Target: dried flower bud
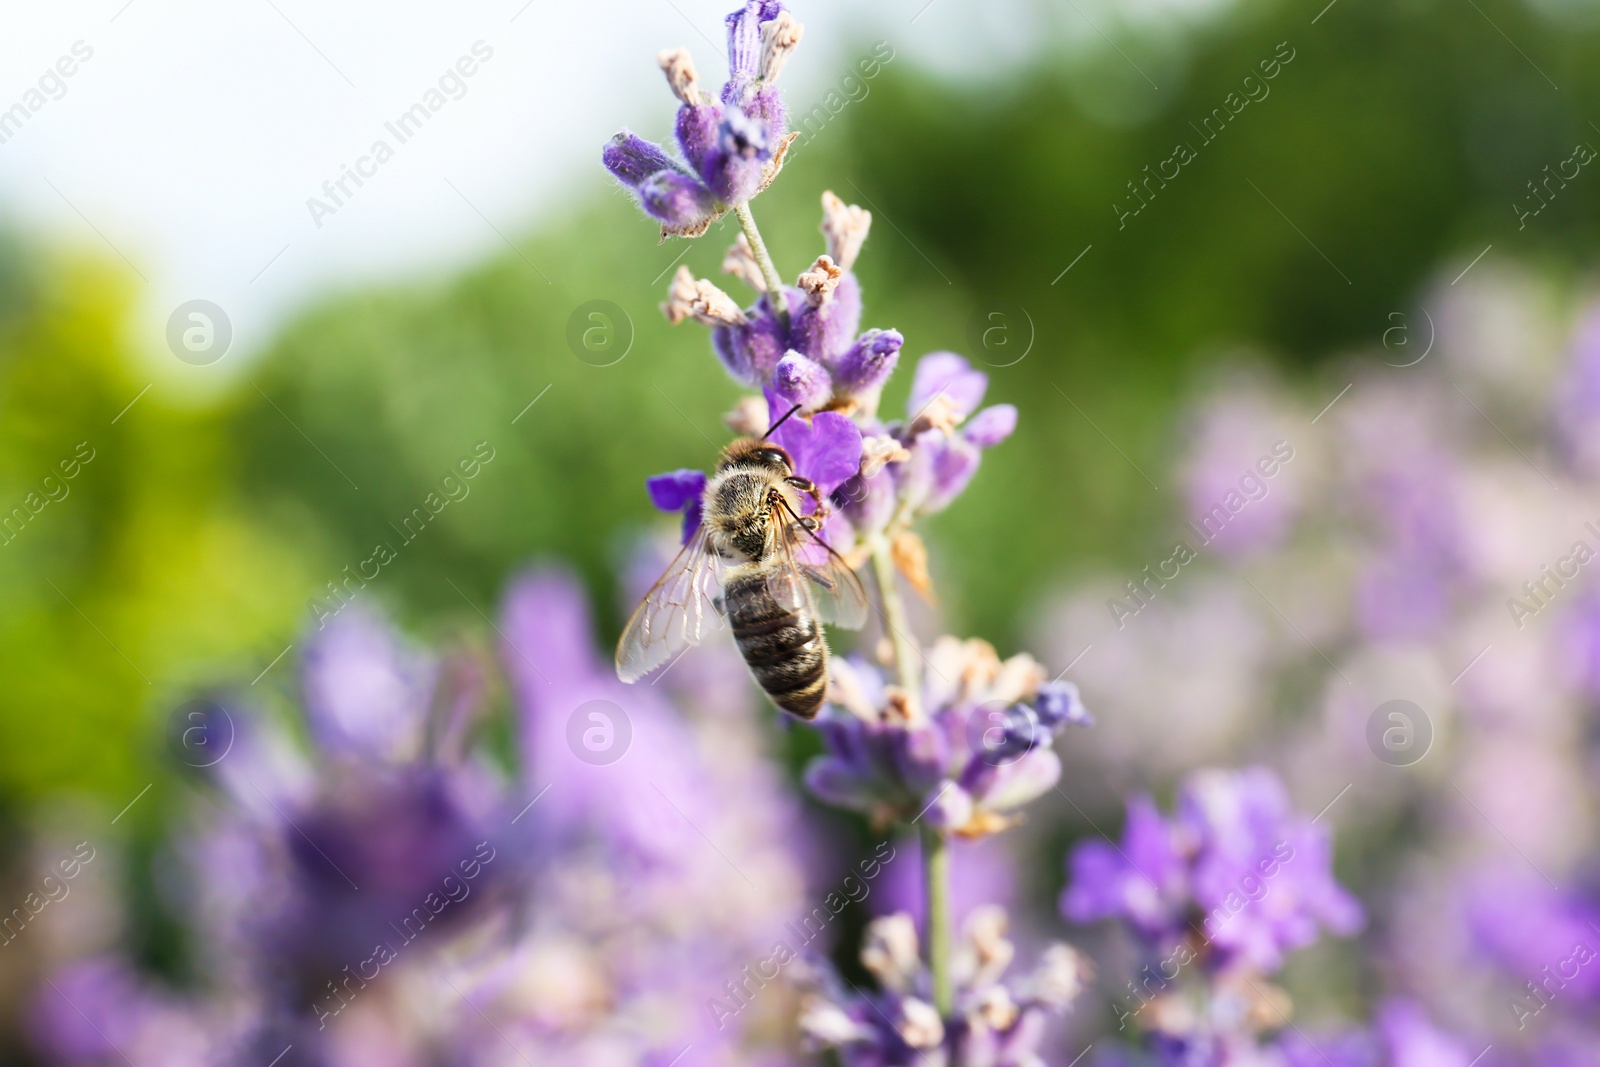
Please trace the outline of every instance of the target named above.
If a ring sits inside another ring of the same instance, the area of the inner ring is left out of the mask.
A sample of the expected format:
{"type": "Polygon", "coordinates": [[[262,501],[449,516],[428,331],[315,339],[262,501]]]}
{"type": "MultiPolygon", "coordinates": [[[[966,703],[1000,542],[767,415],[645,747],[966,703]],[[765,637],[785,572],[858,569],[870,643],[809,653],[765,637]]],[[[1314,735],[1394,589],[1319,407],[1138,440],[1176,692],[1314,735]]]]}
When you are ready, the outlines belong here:
{"type": "Polygon", "coordinates": [[[847,205],[831,191],[825,191],[822,195],[823,218],[821,229],[827,241],[830,256],[843,270],[851,269],[869,232],[872,218],[870,212],[856,205],[847,205]]]}
{"type": "Polygon", "coordinates": [[[898,570],[925,601],[932,603],[936,600],[932,585],[928,562],[928,553],[924,542],[916,532],[911,530],[901,530],[895,535],[891,545],[891,556],[898,570]]]}
{"type": "Polygon", "coordinates": [[[903,1041],[914,1049],[937,1048],[944,1040],[944,1027],[937,1010],[931,1005],[917,998],[907,997],[901,1003],[902,1020],[896,1027],[903,1041]]]}
{"type": "Polygon", "coordinates": [[[966,922],[963,942],[959,948],[955,968],[958,974],[963,974],[966,982],[975,987],[987,985],[996,981],[1009,965],[1014,955],[1014,945],[1005,937],[1009,921],[1004,909],[994,905],[985,905],[973,910],[966,922]]]}
{"type": "Polygon", "coordinates": [[[722,271],[737,277],[751,288],[759,292],[767,292],[766,282],[745,235],[741,232],[725,255],[721,265],[722,271]]]}
{"type": "Polygon", "coordinates": [[[741,397],[733,410],[724,416],[724,423],[731,432],[741,436],[759,436],[766,431],[770,423],[767,403],[763,396],[746,395],[741,397]]]}
{"type": "Polygon", "coordinates": [[[975,1015],[989,1028],[996,1031],[1007,1031],[1018,1018],[1020,1012],[1010,993],[1004,986],[996,985],[988,988],[981,994],[975,1009],[975,1015]]]}
{"type": "Polygon", "coordinates": [[[1093,965],[1075,949],[1065,943],[1056,943],[1045,949],[1027,985],[1029,993],[1039,1001],[1057,1008],[1066,1008],[1076,1000],[1093,975],[1093,965]]]}
{"type": "Polygon", "coordinates": [[[808,302],[814,307],[820,307],[830,299],[844,273],[827,254],[818,257],[810,270],[800,275],[796,284],[806,295],[808,302]]]}
{"type": "Polygon", "coordinates": [[[871,921],[866,928],[860,957],[862,965],[875,976],[885,989],[903,991],[909,988],[920,967],[917,933],[913,919],[907,913],[897,913],[871,921]]]}
{"type": "Polygon", "coordinates": [[[798,1025],[802,1036],[808,1044],[823,1047],[838,1046],[870,1036],[871,1030],[852,1019],[845,1010],[819,996],[807,996],[801,1003],[798,1025]]]}
{"type": "Polygon", "coordinates": [[[863,439],[863,456],[860,474],[863,479],[870,479],[876,476],[886,464],[893,462],[905,462],[911,458],[911,453],[896,439],[887,435],[865,435],[863,439]]]}
{"type": "Polygon", "coordinates": [[[669,288],[668,300],[660,306],[668,321],[675,325],[690,317],[709,325],[742,325],[748,320],[731,297],[707,280],[695,278],[687,266],[680,266],[669,288]]]}
{"type": "Polygon", "coordinates": [[[663,51],[658,54],[658,62],[665,75],[674,94],[682,103],[692,106],[699,105],[702,101],[697,72],[689,52],[685,47],[663,51]]]}
{"type": "Polygon", "coordinates": [[[803,37],[803,26],[785,9],[774,19],[761,24],[762,53],[760,70],[761,78],[768,83],[775,80],[803,37]]]}

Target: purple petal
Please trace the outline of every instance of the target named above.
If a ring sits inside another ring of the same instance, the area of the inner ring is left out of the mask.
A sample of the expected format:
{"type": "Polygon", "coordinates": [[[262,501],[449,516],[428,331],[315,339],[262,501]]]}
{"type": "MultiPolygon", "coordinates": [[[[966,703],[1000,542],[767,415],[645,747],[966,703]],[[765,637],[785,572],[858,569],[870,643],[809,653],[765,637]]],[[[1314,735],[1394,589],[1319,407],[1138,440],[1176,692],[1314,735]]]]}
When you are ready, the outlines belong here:
{"type": "Polygon", "coordinates": [[[330,747],[387,759],[407,755],[420,743],[423,723],[436,675],[434,660],[412,649],[375,616],[354,608],[331,621],[313,640],[303,662],[302,675],[309,721],[319,740],[330,747]]]}
{"type": "Polygon", "coordinates": [[[681,469],[672,472],[654,476],[647,479],[646,485],[653,504],[660,510],[670,512],[682,511],[690,502],[699,502],[706,483],[706,476],[701,470],[681,469]]]}
{"type": "Polygon", "coordinates": [[[853,420],[836,412],[818,412],[809,422],[798,417],[791,418],[773,434],[772,439],[787,450],[794,461],[796,473],[813,481],[825,496],[860,470],[862,440],[860,428],[853,420]]]}
{"type": "Polygon", "coordinates": [[[793,314],[792,345],[796,350],[834,369],[841,367],[841,361],[850,349],[860,327],[862,308],[859,284],[853,273],[846,271],[831,296],[818,307],[804,300],[793,314]]]}
{"type": "Polygon", "coordinates": [[[1016,406],[1008,404],[993,405],[980,411],[965,426],[963,432],[968,441],[980,448],[987,448],[1002,442],[1014,432],[1018,416],[1016,406]]]}
{"type": "Polygon", "coordinates": [[[980,457],[978,449],[960,437],[952,437],[942,443],[935,455],[933,463],[933,485],[927,501],[927,510],[931,512],[940,510],[948,506],[968,485],[978,469],[980,457]]]}
{"type": "Polygon", "coordinates": [[[787,410],[792,404],[800,404],[802,412],[816,410],[828,401],[832,394],[832,380],[827,370],[820,364],[798,352],[791,351],[779,361],[773,372],[771,391],[784,401],[781,410],[787,410]]]}
{"type": "Polygon", "coordinates": [[[935,352],[924,356],[918,363],[908,404],[908,413],[913,419],[937,396],[942,396],[960,416],[964,417],[976,409],[981,402],[987,387],[987,377],[983,372],[973,370],[966,359],[954,352],[935,352]]]}
{"type": "Polygon", "coordinates": [[[832,756],[819,756],[807,766],[803,776],[806,788],[822,802],[838,807],[864,812],[872,810],[881,800],[878,784],[872,776],[856,764],[832,756]]]}
{"type": "MultiPolygon", "coordinates": [[[[764,295],[755,306],[746,310],[747,322],[739,326],[718,326],[712,332],[714,349],[731,375],[746,386],[761,387],[767,383],[776,365],[788,350],[787,335],[770,309],[770,299],[764,295]]],[[[798,290],[789,290],[786,297],[791,315],[803,299],[798,290]]]]}
{"type": "Polygon", "coordinates": [[[721,119],[721,109],[713,105],[704,104],[695,106],[683,105],[678,112],[675,132],[683,157],[698,171],[703,171],[706,160],[716,147],[718,130],[721,119]]]}

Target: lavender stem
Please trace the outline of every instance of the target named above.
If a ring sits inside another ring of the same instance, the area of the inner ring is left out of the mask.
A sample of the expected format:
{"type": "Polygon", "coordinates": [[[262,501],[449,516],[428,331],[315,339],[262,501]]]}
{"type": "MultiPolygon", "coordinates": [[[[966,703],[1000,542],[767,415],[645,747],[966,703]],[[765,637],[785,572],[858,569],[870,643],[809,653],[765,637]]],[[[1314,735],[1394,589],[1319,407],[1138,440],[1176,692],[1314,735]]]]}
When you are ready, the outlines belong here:
{"type": "Polygon", "coordinates": [[[911,702],[915,713],[921,715],[920,690],[915,661],[916,651],[912,643],[903,603],[899,593],[889,538],[879,537],[873,541],[871,556],[874,576],[882,608],[883,623],[892,646],[896,681],[911,702]]]}
{"type": "MultiPolygon", "coordinates": [[[[950,869],[948,843],[942,831],[928,824],[921,824],[926,910],[926,939],[929,971],[932,977],[934,1004],[941,1016],[948,1019],[954,1009],[950,968],[951,920],[949,897],[950,869]]],[[[872,553],[873,572],[883,611],[883,622],[891,640],[897,684],[906,693],[915,714],[920,715],[920,691],[915,660],[916,650],[912,644],[903,602],[900,595],[889,540],[881,536],[874,543],[872,553]]]]}
{"type": "Polygon", "coordinates": [[[787,330],[789,317],[784,287],[747,203],[742,203],[734,206],[734,212],[739,221],[750,246],[751,252],[760,270],[767,287],[770,303],[782,326],[787,330]]]}
{"type": "Polygon", "coordinates": [[[942,830],[927,824],[922,824],[922,845],[927,921],[928,966],[932,978],[934,1005],[942,1018],[949,1019],[953,1013],[953,996],[950,966],[951,920],[949,893],[950,865],[948,842],[942,830]]]}

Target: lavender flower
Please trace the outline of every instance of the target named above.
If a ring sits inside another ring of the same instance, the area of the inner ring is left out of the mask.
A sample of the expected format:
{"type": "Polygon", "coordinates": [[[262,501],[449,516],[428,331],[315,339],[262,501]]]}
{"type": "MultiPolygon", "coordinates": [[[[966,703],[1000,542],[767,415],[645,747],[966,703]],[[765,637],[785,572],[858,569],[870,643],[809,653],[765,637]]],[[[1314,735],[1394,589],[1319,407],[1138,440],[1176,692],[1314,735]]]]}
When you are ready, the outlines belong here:
{"type": "Polygon", "coordinates": [[[230,711],[240,730],[231,753],[211,769],[221,790],[194,831],[180,835],[172,852],[185,862],[174,905],[193,921],[202,981],[190,991],[167,990],[105,943],[61,966],[34,1000],[28,1028],[47,1062],[84,1066],[128,1060],[146,1067],[273,1062],[495,1065],[518,1053],[539,1063],[667,1063],[689,1043],[707,1064],[772,1063],[783,1049],[761,1031],[762,1016],[793,1001],[785,986],[767,991],[768,1009],[717,1023],[705,1004],[770,945],[770,933],[800,911],[800,877],[787,850],[799,818],[750,730],[684,720],[660,690],[625,691],[589,641],[583,596],[565,575],[541,571],[514,585],[503,622],[505,672],[518,699],[521,772],[510,776],[474,744],[470,728],[483,687],[479,670],[413,647],[353,607],[313,638],[303,665],[310,751],[239,706],[230,711]],[[646,775],[635,760],[600,766],[577,758],[568,740],[568,721],[587,701],[625,700],[636,747],[650,756],[646,775]],[[684,900],[716,900],[715,908],[684,908],[684,900]]]}
{"type": "Polygon", "coordinates": [[[900,912],[869,923],[860,955],[862,965],[877,978],[879,991],[865,994],[847,986],[828,967],[813,964],[810,973],[810,993],[802,1006],[800,1025],[804,1038],[813,1048],[834,1050],[847,1067],[1028,1067],[1039,1063],[1038,1050],[1049,1020],[1068,1011],[1092,973],[1089,964],[1068,944],[1047,945],[1030,975],[1007,981],[1004,976],[1016,953],[1006,936],[1008,921],[1004,910],[990,906],[977,909],[968,917],[952,968],[956,988],[954,1008],[943,1017],[931,1001],[931,977],[920,961],[917,929],[910,916],[900,912]]]}
{"type": "Polygon", "coordinates": [[[1071,855],[1071,881],[1060,902],[1065,916],[1080,923],[1115,917],[1124,920],[1154,948],[1169,949],[1175,942],[1191,940],[1194,953],[1211,952],[1215,970],[1238,963],[1268,974],[1278,969],[1288,952],[1314,942],[1321,926],[1348,935],[1363,922],[1360,905],[1332,879],[1330,837],[1322,827],[1293,812],[1280,781],[1264,767],[1235,772],[1203,771],[1190,776],[1181,787],[1175,817],[1164,821],[1147,796],[1130,799],[1122,846],[1096,840],[1081,843],[1071,855]]]}
{"type": "Polygon", "coordinates": [[[749,201],[775,178],[792,136],[787,133],[785,110],[775,80],[802,37],[802,26],[775,0],[752,0],[727,17],[730,76],[716,101],[702,90],[698,72],[686,48],[662,52],[657,59],[680,106],[674,130],[680,158],[624,129],[602,151],[602,163],[627,188],[634,192],[645,212],[662,223],[663,236],[698,237],[725,211],[749,201]]]}
{"type": "Polygon", "coordinates": [[[987,642],[940,638],[929,651],[923,692],[913,696],[886,683],[876,670],[860,661],[834,660],[830,689],[832,705],[817,723],[829,751],[812,762],[805,772],[807,788],[827,803],[868,814],[880,823],[920,819],[953,833],[977,837],[1002,830],[1014,820],[1010,814],[1051,788],[1060,775],[1060,762],[1050,747],[1051,740],[1068,725],[1090,722],[1072,683],[1051,682],[1043,668],[1025,654],[1002,662],[987,642]]]}
{"type": "MultiPolygon", "coordinates": [[[[791,418],[772,433],[770,440],[788,452],[796,474],[811,480],[823,496],[830,494],[860,468],[861,432],[852,420],[833,412],[820,412],[811,419],[791,418]]],[[[702,516],[702,499],[707,479],[701,471],[681,470],[647,478],[647,488],[653,504],[660,510],[683,513],[683,542],[687,542],[700,527],[702,516]]],[[[812,506],[809,498],[802,502],[808,509],[812,506]]]]}

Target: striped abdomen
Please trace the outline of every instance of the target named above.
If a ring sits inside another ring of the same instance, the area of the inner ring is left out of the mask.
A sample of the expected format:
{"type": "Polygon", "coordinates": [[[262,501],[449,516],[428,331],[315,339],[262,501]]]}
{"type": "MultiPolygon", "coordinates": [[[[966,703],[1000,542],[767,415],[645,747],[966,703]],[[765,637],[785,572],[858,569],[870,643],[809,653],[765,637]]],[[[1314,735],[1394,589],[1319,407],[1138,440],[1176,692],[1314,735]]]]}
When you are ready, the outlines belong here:
{"type": "Polygon", "coordinates": [[[748,572],[730,577],[724,591],[724,604],[737,646],[760,686],[779,708],[807,720],[816,717],[824,701],[827,675],[827,647],[815,619],[808,612],[791,610],[779,603],[768,586],[765,574],[755,567],[748,572]]]}

